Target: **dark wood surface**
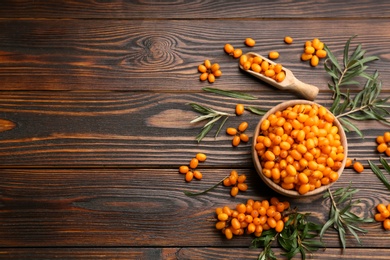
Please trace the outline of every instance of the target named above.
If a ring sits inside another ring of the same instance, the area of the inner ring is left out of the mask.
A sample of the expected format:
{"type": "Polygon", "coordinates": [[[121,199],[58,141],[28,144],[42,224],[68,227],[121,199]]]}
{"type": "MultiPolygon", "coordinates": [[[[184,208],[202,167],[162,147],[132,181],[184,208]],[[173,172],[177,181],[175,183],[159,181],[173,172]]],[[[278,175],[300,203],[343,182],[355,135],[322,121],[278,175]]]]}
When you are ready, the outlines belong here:
{"type": "MultiPolygon", "coordinates": [[[[190,124],[191,120],[197,115],[187,103],[194,102],[231,113],[238,102],[268,109],[284,101],[300,98],[293,93],[277,90],[240,71],[235,60],[223,52],[224,43],[264,54],[276,49],[281,53],[280,62],[293,71],[298,79],[321,88],[316,102],[329,107],[332,101],[327,85],[329,78],[321,65],[314,69],[299,59],[304,41],[319,37],[341,59],[345,41],[357,34],[351,45],[361,43],[368,55],[376,55],[381,59],[371,64],[370,71],[378,70],[383,86],[382,97],[390,96],[390,3],[385,1],[242,1],[52,1],[2,1],[0,13],[0,259],[256,259],[261,250],[249,249],[252,237],[248,235],[227,240],[215,229],[214,209],[226,205],[233,206],[248,199],[268,199],[276,194],[263,184],[253,167],[249,143],[231,147],[231,138],[222,132],[218,137],[208,136],[199,144],[194,140],[203,124],[190,124]],[[218,182],[233,169],[248,176],[248,190],[231,199],[228,188],[221,186],[203,196],[187,197],[182,191],[201,191],[218,182]],[[187,184],[178,172],[179,166],[187,163],[198,152],[204,152],[209,157],[201,166],[204,178],[187,184]],[[205,58],[220,63],[223,74],[215,83],[200,82],[197,67],[205,58]],[[244,101],[201,91],[205,86],[245,92],[257,96],[258,100],[244,101]],[[257,42],[254,48],[244,47],[243,39],[253,37],[257,42]],[[282,40],[288,34],[294,38],[293,45],[286,45],[282,40]]],[[[334,188],[347,186],[351,181],[361,201],[355,212],[362,216],[371,217],[378,203],[390,203],[389,191],[368,168],[367,160],[378,162],[379,154],[375,149],[375,138],[390,128],[377,122],[366,121],[356,123],[365,135],[364,140],[354,133],[348,133],[348,157],[360,160],[367,168],[361,175],[347,168],[334,188]]],[[[342,251],[336,232],[328,231],[324,238],[327,248],[314,253],[311,259],[388,259],[390,234],[377,223],[364,226],[368,231],[360,245],[348,234],[347,250],[342,251]]],[[[287,199],[302,212],[311,212],[314,222],[323,223],[327,220],[329,202],[319,197],[304,199],[287,199]]],[[[240,117],[231,117],[225,126],[236,126],[245,119],[249,124],[248,131],[250,138],[260,117],[247,112],[240,117]]],[[[280,248],[274,248],[278,258],[282,258],[280,248]]]]}

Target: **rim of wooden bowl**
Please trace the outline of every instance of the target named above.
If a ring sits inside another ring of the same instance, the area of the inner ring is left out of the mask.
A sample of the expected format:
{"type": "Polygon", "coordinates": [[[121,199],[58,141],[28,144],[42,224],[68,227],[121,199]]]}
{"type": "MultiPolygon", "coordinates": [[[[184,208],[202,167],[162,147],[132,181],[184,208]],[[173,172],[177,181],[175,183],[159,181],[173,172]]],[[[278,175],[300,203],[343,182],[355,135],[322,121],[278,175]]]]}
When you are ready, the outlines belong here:
{"type": "MultiPolygon", "coordinates": [[[[262,173],[262,169],[259,157],[255,148],[257,141],[257,137],[259,134],[262,121],[266,119],[271,114],[277,111],[281,111],[291,106],[298,104],[307,104],[311,105],[315,104],[320,107],[321,105],[317,103],[312,101],[296,99],[280,103],[269,110],[260,120],[258,124],[255,129],[253,137],[252,146],[252,154],[253,162],[257,172],[262,180],[264,182],[272,189],[278,193],[284,195],[288,197],[299,198],[312,196],[317,195],[322,193],[332,185],[336,182],[328,184],[302,195],[295,190],[287,190],[283,188],[279,185],[275,183],[269,178],[268,178],[262,173]]],[[[335,118],[333,124],[339,128],[339,133],[341,142],[344,148],[344,155],[345,155],[340,168],[337,172],[340,177],[345,167],[348,152],[347,139],[343,128],[339,121],[335,118]]],[[[326,110],[331,113],[328,109],[326,110]]]]}

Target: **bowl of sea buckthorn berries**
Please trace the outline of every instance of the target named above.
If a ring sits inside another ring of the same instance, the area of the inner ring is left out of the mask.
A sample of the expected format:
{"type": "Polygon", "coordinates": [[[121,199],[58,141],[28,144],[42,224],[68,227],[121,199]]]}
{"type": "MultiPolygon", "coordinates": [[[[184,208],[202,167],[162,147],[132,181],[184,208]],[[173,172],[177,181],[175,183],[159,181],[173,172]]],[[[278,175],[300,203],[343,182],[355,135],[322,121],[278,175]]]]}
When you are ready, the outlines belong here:
{"type": "Polygon", "coordinates": [[[252,146],[252,156],[255,167],[262,180],[271,188],[280,194],[290,197],[310,196],[320,194],[339,179],[344,169],[347,157],[347,139],[342,126],[335,116],[323,106],[311,101],[303,100],[291,100],[280,104],[270,109],[262,118],[255,129],[252,146]]]}

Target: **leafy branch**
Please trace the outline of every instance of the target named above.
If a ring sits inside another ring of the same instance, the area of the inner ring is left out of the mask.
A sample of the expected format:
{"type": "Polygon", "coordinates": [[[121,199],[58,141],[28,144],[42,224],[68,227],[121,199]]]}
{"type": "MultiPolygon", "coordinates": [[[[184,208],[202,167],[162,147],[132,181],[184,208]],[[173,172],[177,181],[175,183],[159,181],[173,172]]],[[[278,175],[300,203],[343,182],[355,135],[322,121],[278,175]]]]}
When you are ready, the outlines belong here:
{"type": "Polygon", "coordinates": [[[192,196],[196,196],[204,194],[214,189],[219,185],[222,183],[223,183],[224,180],[229,177],[229,175],[225,177],[216,184],[207,189],[200,192],[193,193],[188,191],[184,191],[184,193],[185,195],[190,197],[192,196]]]}
{"type": "MultiPolygon", "coordinates": [[[[390,190],[390,182],[382,172],[379,167],[374,164],[369,160],[368,162],[372,170],[376,175],[389,190],[390,190]]],[[[387,162],[382,156],[380,159],[380,162],[388,174],[390,174],[390,166],[387,162]]]]}
{"type": "Polygon", "coordinates": [[[230,116],[235,116],[232,114],[230,114],[223,112],[218,111],[211,108],[207,107],[194,103],[190,103],[189,105],[196,111],[202,114],[204,115],[202,115],[197,117],[189,123],[194,123],[199,122],[204,120],[208,120],[208,121],[202,128],[201,132],[196,136],[196,141],[197,139],[198,143],[205,137],[219,120],[221,120],[219,127],[215,135],[215,137],[217,137],[223,126],[229,117],[230,116]]]}
{"type": "Polygon", "coordinates": [[[289,215],[289,219],[285,224],[283,231],[279,233],[272,229],[273,230],[264,231],[261,237],[255,238],[252,242],[252,247],[256,248],[263,247],[264,249],[258,258],[259,260],[276,259],[274,252],[272,250],[271,245],[274,240],[277,240],[280,246],[287,252],[284,254],[288,259],[292,259],[296,254],[300,253],[302,259],[306,259],[306,254],[313,252],[324,246],[322,242],[315,239],[318,235],[321,229],[321,226],[310,221],[306,218],[310,215],[308,214],[299,213],[295,211],[289,215]]]}
{"type": "Polygon", "coordinates": [[[360,43],[350,55],[350,44],[355,35],[345,43],[342,65],[326,45],[325,48],[329,57],[324,64],[326,72],[331,76],[332,81],[328,83],[328,87],[333,93],[333,103],[330,110],[340,121],[346,131],[356,131],[362,138],[363,135],[356,125],[349,120],[376,120],[386,124],[390,125],[390,121],[385,117],[390,114],[387,110],[390,106],[387,102],[390,97],[382,99],[378,97],[382,88],[381,83],[378,78],[379,75],[377,71],[372,75],[367,74],[368,63],[380,59],[376,56],[371,56],[365,57],[365,52],[360,43]],[[351,97],[348,87],[344,93],[342,89],[348,86],[360,86],[359,77],[367,80],[362,90],[353,97],[351,97]]]}
{"type": "Polygon", "coordinates": [[[326,198],[330,198],[331,204],[329,218],[322,228],[320,234],[321,239],[328,228],[332,227],[337,230],[341,244],[344,250],[346,247],[346,231],[349,231],[355,238],[359,244],[362,244],[357,233],[358,232],[366,233],[367,231],[357,226],[359,224],[366,223],[370,223],[375,220],[368,218],[359,217],[351,211],[353,207],[360,203],[360,200],[356,200],[352,201],[352,196],[360,190],[356,189],[353,189],[350,184],[349,186],[344,188],[340,188],[333,192],[331,192],[328,188],[328,192],[322,197],[326,198]]]}

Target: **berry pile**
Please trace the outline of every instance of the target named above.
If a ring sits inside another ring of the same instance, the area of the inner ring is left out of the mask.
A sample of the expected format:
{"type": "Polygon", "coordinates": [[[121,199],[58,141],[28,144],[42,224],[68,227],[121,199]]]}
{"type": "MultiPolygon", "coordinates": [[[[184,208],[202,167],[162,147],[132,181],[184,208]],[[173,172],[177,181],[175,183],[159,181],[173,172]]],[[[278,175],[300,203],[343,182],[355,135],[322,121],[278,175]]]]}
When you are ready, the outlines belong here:
{"type": "Polygon", "coordinates": [[[223,182],[224,186],[228,187],[232,187],[230,193],[232,197],[238,196],[237,195],[240,190],[241,191],[246,191],[248,187],[246,183],[244,183],[246,179],[246,175],[244,174],[238,175],[237,171],[233,170],[232,170],[229,177],[225,178],[223,182]]]}
{"type": "Polygon", "coordinates": [[[242,122],[238,127],[237,129],[235,128],[230,127],[226,129],[226,133],[229,135],[234,136],[232,140],[232,145],[234,146],[238,146],[242,140],[242,142],[248,142],[249,140],[249,136],[244,133],[248,126],[248,123],[246,122],[242,122]]]}
{"type": "Polygon", "coordinates": [[[283,212],[288,209],[290,206],[289,202],[280,202],[276,197],[272,197],[271,200],[255,201],[251,199],[247,200],[246,204],[240,203],[236,205],[235,209],[232,209],[227,206],[215,209],[217,220],[216,229],[221,230],[227,239],[232,239],[234,235],[253,234],[257,237],[260,237],[263,231],[271,229],[275,229],[276,232],[280,232],[284,229],[284,225],[288,218],[283,216],[283,212]]]}
{"type": "Polygon", "coordinates": [[[301,56],[301,60],[306,61],[310,60],[310,64],[314,67],[318,65],[319,64],[319,60],[320,58],[324,58],[328,55],[327,54],[326,50],[324,50],[324,43],[319,40],[318,38],[315,38],[311,41],[306,41],[304,48],[304,51],[301,56]]]}
{"type": "Polygon", "coordinates": [[[190,160],[189,166],[183,165],[179,167],[179,173],[184,174],[185,174],[185,179],[188,183],[189,182],[193,180],[193,178],[200,180],[203,176],[202,173],[198,170],[195,169],[198,167],[199,162],[204,162],[206,159],[207,158],[205,154],[201,153],[197,153],[195,157],[190,160]]]}
{"type": "Polygon", "coordinates": [[[383,222],[383,228],[386,230],[390,230],[390,204],[387,205],[387,206],[381,203],[382,204],[378,204],[376,208],[378,212],[378,213],[375,214],[375,220],[379,222],[383,222]]]}
{"type": "Polygon", "coordinates": [[[220,69],[220,65],[217,63],[211,64],[210,60],[206,60],[205,59],[204,64],[200,64],[198,67],[198,71],[201,73],[200,78],[201,82],[202,81],[208,80],[210,84],[211,83],[215,82],[215,77],[219,77],[223,74],[222,73],[220,69]]]}
{"type": "Polygon", "coordinates": [[[379,136],[376,138],[377,146],[377,151],[380,153],[384,153],[388,156],[390,156],[390,132],[386,132],[382,135],[384,136],[379,136]]]}
{"type": "Polygon", "coordinates": [[[337,180],[339,176],[337,172],[340,168],[344,159],[344,148],[341,142],[341,137],[338,132],[339,130],[337,126],[333,125],[334,117],[325,107],[314,105],[306,105],[302,104],[289,107],[282,111],[278,111],[270,115],[261,123],[260,127],[261,133],[256,137],[256,144],[255,148],[260,160],[264,176],[271,179],[285,189],[290,190],[297,190],[300,194],[304,194],[315,189],[328,184],[337,180]]]}
{"type": "MultiPolygon", "coordinates": [[[[271,78],[278,82],[282,82],[285,79],[286,75],[281,64],[271,64],[267,61],[258,56],[250,57],[249,56],[244,54],[240,58],[240,64],[244,70],[251,70],[257,73],[260,73],[267,77],[271,78]]],[[[279,54],[276,52],[272,52],[268,55],[271,59],[275,59],[279,57],[279,54]]]]}

